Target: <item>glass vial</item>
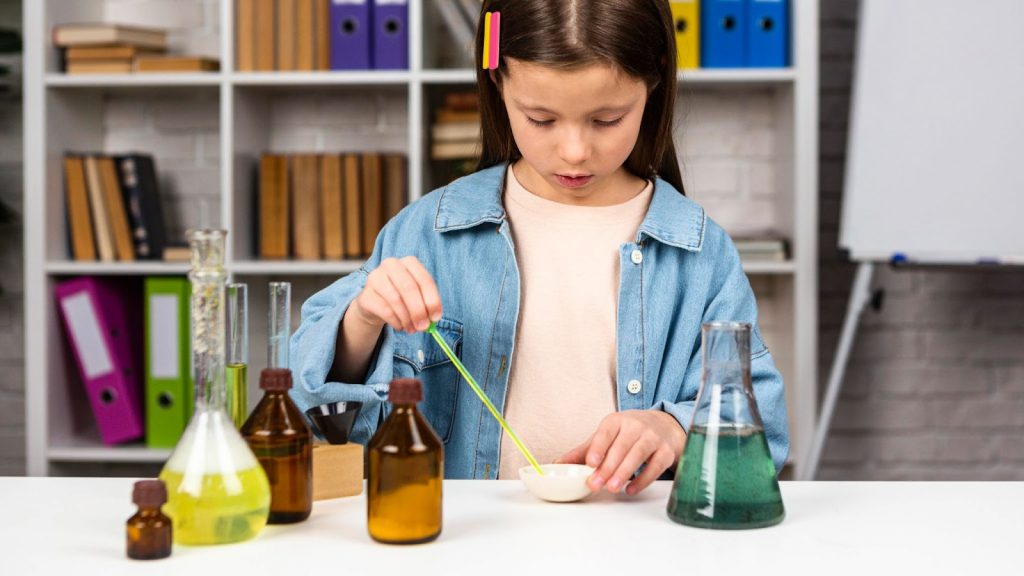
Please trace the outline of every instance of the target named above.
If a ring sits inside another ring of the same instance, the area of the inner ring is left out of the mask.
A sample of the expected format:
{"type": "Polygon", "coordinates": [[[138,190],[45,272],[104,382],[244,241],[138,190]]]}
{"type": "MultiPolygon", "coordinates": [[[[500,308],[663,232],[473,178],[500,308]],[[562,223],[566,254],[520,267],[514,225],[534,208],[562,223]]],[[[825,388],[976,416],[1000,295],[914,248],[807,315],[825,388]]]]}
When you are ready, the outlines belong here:
{"type": "Polygon", "coordinates": [[[268,337],[268,368],[289,368],[290,309],[291,302],[290,298],[291,286],[290,282],[270,282],[269,288],[268,337]]]}
{"type": "Polygon", "coordinates": [[[442,528],[443,444],[415,404],[423,400],[422,383],[415,379],[398,379],[391,382],[389,396],[393,409],[367,446],[368,451],[367,500],[368,528],[371,537],[378,542],[397,544],[412,544],[432,541],[438,537],[442,528]]]}
{"type": "Polygon", "coordinates": [[[140,560],[151,560],[169,557],[172,550],[172,520],[161,512],[161,507],[167,500],[166,486],[159,480],[145,480],[134,483],[132,502],[138,506],[138,511],[126,521],[126,553],[129,558],[140,560]]]}
{"type": "Polygon", "coordinates": [[[224,247],[226,232],[222,230],[189,231],[192,267],[189,276],[192,288],[191,307],[193,372],[196,391],[195,408],[191,420],[160,474],[167,487],[169,499],[164,511],[173,519],[174,543],[192,545],[222,544],[248,540],[257,535],[266,524],[270,506],[270,493],[266,475],[226,411],[225,366],[225,294],[224,247]]]}
{"type": "Polygon", "coordinates": [[[249,362],[249,341],[247,285],[243,283],[227,284],[227,351],[226,378],[227,410],[236,426],[240,428],[248,417],[248,392],[247,369],[249,362]]]}
{"type": "MultiPolygon", "coordinates": [[[[308,518],[312,508],[312,434],[302,414],[288,395],[292,385],[292,375],[287,366],[287,347],[283,356],[278,356],[275,361],[285,367],[270,367],[261,372],[260,387],[266,392],[240,431],[267,474],[271,490],[269,522],[275,524],[300,522],[308,518]]],[[[272,283],[270,290],[269,330],[268,339],[269,346],[272,352],[279,342],[288,340],[288,312],[290,305],[290,283],[272,283]]]]}
{"type": "Polygon", "coordinates": [[[697,527],[717,529],[739,529],[765,527],[782,522],[785,514],[774,466],[752,388],[750,362],[750,323],[716,322],[702,326],[702,380],[696,403],[696,409],[675,478],[667,509],[669,517],[676,522],[697,527]]]}

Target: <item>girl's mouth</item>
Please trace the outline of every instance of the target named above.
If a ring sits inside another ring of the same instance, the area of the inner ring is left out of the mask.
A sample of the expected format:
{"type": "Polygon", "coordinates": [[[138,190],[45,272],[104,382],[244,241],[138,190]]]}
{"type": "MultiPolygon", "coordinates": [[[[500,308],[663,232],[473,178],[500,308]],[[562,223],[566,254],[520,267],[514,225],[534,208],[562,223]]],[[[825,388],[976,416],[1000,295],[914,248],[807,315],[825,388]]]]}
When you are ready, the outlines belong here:
{"type": "Polygon", "coordinates": [[[593,176],[588,175],[574,176],[568,176],[558,174],[554,175],[561,185],[567,188],[578,188],[587,184],[592,180],[593,176]]]}

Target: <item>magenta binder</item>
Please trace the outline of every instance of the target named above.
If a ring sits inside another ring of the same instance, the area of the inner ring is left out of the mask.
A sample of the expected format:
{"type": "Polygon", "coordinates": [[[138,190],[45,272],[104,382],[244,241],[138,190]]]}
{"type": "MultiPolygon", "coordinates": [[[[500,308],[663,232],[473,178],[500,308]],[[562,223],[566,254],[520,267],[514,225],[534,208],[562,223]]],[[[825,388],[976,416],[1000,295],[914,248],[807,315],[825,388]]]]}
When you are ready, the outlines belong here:
{"type": "Polygon", "coordinates": [[[141,438],[144,432],[141,377],[135,352],[136,341],[141,340],[142,332],[133,330],[142,314],[138,299],[116,281],[89,277],[82,277],[57,283],[56,298],[70,350],[73,354],[103,441],[111,445],[141,438]]]}

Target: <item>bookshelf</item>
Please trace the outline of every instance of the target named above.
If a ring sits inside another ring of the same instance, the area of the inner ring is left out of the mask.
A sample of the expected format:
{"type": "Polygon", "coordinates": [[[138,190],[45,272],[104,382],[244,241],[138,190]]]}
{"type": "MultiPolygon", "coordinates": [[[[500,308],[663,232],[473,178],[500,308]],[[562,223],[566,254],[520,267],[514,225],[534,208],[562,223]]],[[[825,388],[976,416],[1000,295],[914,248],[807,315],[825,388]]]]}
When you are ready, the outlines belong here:
{"type": "MultiPolygon", "coordinates": [[[[410,71],[240,73],[234,70],[233,0],[201,0],[188,7],[200,21],[170,27],[170,46],[221,59],[221,71],[206,73],[67,76],[59,72],[49,32],[54,24],[81,21],[123,21],[118,12],[128,4],[119,0],[47,0],[25,4],[25,210],[26,378],[27,468],[30,475],[73,473],[117,465],[154,466],[169,453],[140,446],[105,447],[90,424],[91,415],[69,359],[52,295],[54,282],[78,275],[141,276],[185,274],[187,263],[84,263],[71,261],[66,247],[61,156],[65,150],[125,151],[129,149],[154,152],[161,183],[178,221],[169,224],[169,234],[199,225],[228,228],[227,266],[236,281],[250,282],[251,338],[250,403],[259,399],[255,378],[265,361],[265,285],[270,280],[293,281],[293,323],[303,300],[324,285],[359,268],[361,261],[265,261],[257,259],[253,241],[253,168],[261,152],[341,152],[367,149],[407,154],[408,200],[414,200],[443,182],[431,182],[428,138],[433,102],[447,89],[473,89],[474,70],[445,68],[444,44],[451,43],[431,2],[410,2],[410,71]],[[371,113],[371,123],[356,122],[371,113]]],[[[678,140],[685,180],[691,195],[731,232],[741,231],[744,221],[769,222],[789,237],[791,258],[780,262],[744,263],[761,306],[763,330],[787,382],[792,444],[790,460],[797,469],[813,431],[817,402],[817,166],[818,0],[793,0],[793,67],[782,69],[693,70],[681,72],[678,140]]],[[[168,26],[157,9],[147,21],[144,7],[136,6],[128,23],[168,26]]]]}

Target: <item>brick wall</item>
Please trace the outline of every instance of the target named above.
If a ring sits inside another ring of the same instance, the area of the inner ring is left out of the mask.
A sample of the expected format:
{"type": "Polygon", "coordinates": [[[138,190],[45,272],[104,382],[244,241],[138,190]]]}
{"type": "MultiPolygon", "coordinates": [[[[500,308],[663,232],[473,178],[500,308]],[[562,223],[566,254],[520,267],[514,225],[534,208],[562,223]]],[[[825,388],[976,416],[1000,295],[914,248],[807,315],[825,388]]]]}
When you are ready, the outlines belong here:
{"type": "MultiPolygon", "coordinates": [[[[868,311],[863,318],[819,476],[826,479],[904,480],[1024,479],[1024,332],[1024,272],[1017,270],[931,270],[897,271],[881,267],[873,285],[886,291],[885,305],[881,312],[868,311]]],[[[822,385],[826,381],[846,306],[855,266],[842,262],[836,251],[849,110],[852,61],[859,3],[855,0],[825,0],[821,2],[820,299],[820,370],[822,385]]]]}
{"type": "MultiPolygon", "coordinates": [[[[24,431],[25,415],[24,386],[22,232],[20,225],[0,225],[0,330],[0,476],[25,474],[25,438],[24,431]]],[[[22,215],[22,108],[20,95],[13,98],[0,98],[0,200],[22,215]]],[[[21,29],[22,25],[20,0],[0,0],[0,27],[21,29]]]]}

